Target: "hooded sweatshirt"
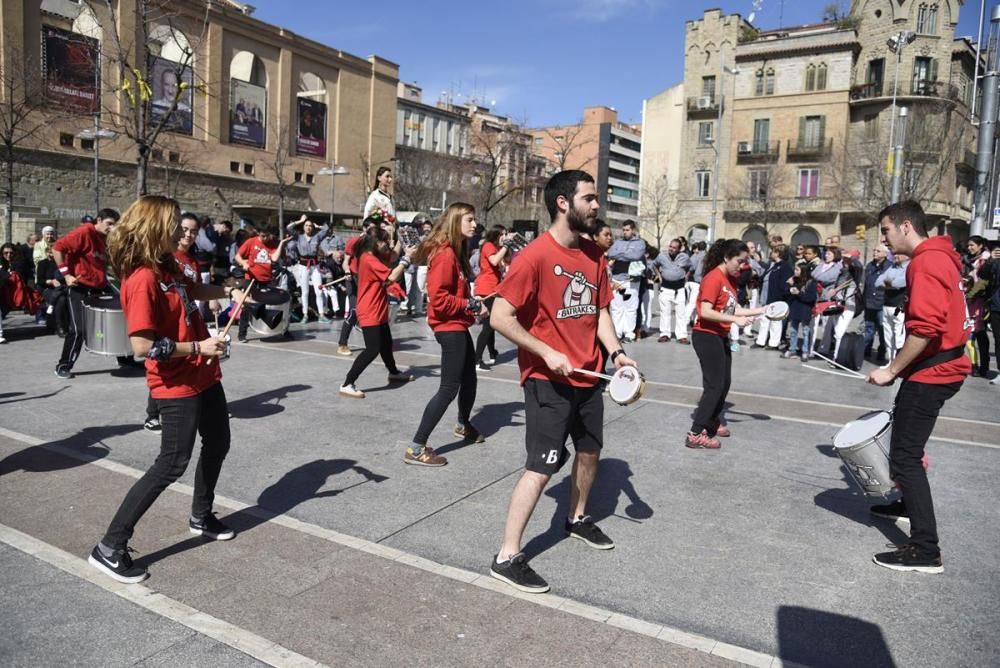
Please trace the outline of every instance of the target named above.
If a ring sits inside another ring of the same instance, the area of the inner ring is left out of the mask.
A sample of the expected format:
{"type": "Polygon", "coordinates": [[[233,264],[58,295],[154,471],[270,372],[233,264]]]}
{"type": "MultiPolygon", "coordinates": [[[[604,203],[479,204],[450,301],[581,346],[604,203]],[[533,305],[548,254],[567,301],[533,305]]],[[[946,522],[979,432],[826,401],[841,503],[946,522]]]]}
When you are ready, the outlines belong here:
{"type": "MultiPolygon", "coordinates": [[[[965,322],[967,313],[961,275],[961,259],[954,249],[948,234],[930,238],[920,243],[906,269],[906,279],[908,299],[906,306],[905,329],[908,335],[917,335],[931,340],[923,354],[915,360],[914,364],[941,351],[963,346],[970,335],[965,322]]],[[[929,384],[944,384],[962,381],[971,371],[971,361],[964,355],[957,359],[913,373],[907,369],[900,374],[902,378],[929,384]]]]}

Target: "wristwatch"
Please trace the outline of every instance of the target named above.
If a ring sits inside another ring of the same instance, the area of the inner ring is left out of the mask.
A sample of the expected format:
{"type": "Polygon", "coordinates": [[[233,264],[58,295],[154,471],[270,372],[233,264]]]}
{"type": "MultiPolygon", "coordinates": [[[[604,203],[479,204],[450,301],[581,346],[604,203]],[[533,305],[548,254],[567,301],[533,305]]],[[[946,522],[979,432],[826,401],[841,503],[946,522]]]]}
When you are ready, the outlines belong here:
{"type": "Polygon", "coordinates": [[[624,350],[622,349],[617,349],[610,354],[610,360],[613,364],[616,361],[617,357],[624,354],[624,350]]]}

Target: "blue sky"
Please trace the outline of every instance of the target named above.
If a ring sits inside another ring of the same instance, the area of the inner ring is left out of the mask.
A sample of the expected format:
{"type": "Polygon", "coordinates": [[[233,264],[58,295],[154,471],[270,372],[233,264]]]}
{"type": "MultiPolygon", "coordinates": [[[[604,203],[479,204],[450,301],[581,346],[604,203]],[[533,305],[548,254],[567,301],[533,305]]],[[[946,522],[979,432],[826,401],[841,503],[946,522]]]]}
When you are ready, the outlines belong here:
{"type": "MultiPolygon", "coordinates": [[[[725,13],[751,14],[753,0],[695,3],[661,0],[493,0],[489,2],[447,2],[440,0],[363,2],[319,0],[250,0],[258,8],[255,17],[359,56],[375,54],[400,64],[400,79],[423,86],[425,102],[433,102],[444,91],[452,91],[459,101],[476,97],[480,102],[533,127],[577,122],[585,106],[604,105],[616,108],[622,120],[639,122],[642,100],[681,81],[685,21],[700,17],[706,8],[721,7],[725,13]]],[[[763,29],[819,22],[826,0],[757,0],[760,6],[754,24],[763,29]]],[[[962,9],[957,34],[975,36],[979,2],[968,2],[962,9]]]]}

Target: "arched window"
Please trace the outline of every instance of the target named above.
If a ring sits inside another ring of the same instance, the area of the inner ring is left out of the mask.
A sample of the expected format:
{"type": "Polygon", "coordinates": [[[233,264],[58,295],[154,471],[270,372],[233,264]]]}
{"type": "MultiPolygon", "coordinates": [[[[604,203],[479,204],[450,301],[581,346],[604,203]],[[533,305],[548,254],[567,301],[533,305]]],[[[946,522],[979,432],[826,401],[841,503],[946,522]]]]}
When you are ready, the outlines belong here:
{"type": "Polygon", "coordinates": [[[689,245],[695,243],[707,240],[708,234],[708,226],[698,224],[690,227],[687,232],[687,237],[689,245]]]}
{"type": "Polygon", "coordinates": [[[805,77],[805,91],[814,91],[816,88],[816,68],[813,64],[809,64],[806,68],[805,77]]]}
{"type": "Polygon", "coordinates": [[[266,144],[267,84],[267,75],[265,67],[260,58],[248,51],[241,51],[235,54],[230,64],[230,110],[229,139],[232,143],[264,148],[266,144]]]}
{"type": "Polygon", "coordinates": [[[773,95],[775,88],[775,71],[773,67],[769,67],[766,71],[765,76],[765,95],[773,95]]]}
{"type": "Polygon", "coordinates": [[[822,63],[817,67],[816,78],[816,90],[821,91],[827,89],[827,77],[828,69],[826,63],[822,63]]]}
{"type": "Polygon", "coordinates": [[[795,230],[791,237],[791,246],[794,247],[800,244],[805,245],[819,245],[820,236],[814,229],[804,226],[795,230]]]}
{"type": "Polygon", "coordinates": [[[755,89],[754,96],[762,96],[764,93],[764,72],[763,68],[756,70],[755,75],[755,89]]]}
{"type": "Polygon", "coordinates": [[[921,34],[937,34],[938,5],[922,3],[918,6],[917,19],[917,32],[921,34]]]}
{"type": "Polygon", "coordinates": [[[741,235],[741,240],[745,242],[753,241],[758,249],[766,249],[768,246],[768,237],[766,232],[763,227],[756,225],[751,225],[746,228],[741,235]]]}

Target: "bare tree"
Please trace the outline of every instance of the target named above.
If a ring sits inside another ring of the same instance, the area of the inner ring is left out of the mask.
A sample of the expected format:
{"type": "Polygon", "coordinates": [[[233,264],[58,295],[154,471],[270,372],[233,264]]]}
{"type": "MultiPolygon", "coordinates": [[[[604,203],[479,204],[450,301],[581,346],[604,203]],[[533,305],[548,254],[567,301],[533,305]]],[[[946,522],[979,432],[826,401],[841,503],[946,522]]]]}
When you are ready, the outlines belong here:
{"type": "Polygon", "coordinates": [[[509,199],[523,193],[527,185],[527,145],[531,140],[516,126],[498,127],[488,121],[475,124],[470,134],[470,143],[478,168],[473,177],[475,198],[482,224],[486,225],[491,212],[509,199]]]}
{"type": "Polygon", "coordinates": [[[770,236],[769,224],[778,222],[781,213],[790,210],[797,211],[802,205],[790,190],[793,183],[790,168],[786,165],[775,162],[744,168],[740,176],[735,179],[727,197],[727,206],[739,210],[747,222],[762,227],[766,236],[770,236]]]}
{"type": "Polygon", "coordinates": [[[7,208],[4,233],[7,241],[13,241],[13,209],[16,192],[15,170],[18,160],[20,147],[29,142],[34,143],[38,141],[42,130],[48,123],[40,110],[45,102],[40,90],[40,80],[37,67],[23,61],[18,53],[9,53],[0,63],[0,86],[2,90],[0,101],[0,158],[4,170],[3,193],[7,208]]]}
{"type": "Polygon", "coordinates": [[[278,205],[278,215],[279,235],[284,228],[284,209],[285,201],[292,183],[288,178],[287,171],[291,163],[290,136],[289,122],[287,118],[278,116],[275,127],[275,146],[269,157],[267,167],[271,173],[278,205]]]}
{"type": "Polygon", "coordinates": [[[580,162],[570,160],[571,154],[594,142],[593,139],[588,138],[583,134],[584,128],[582,121],[576,125],[559,128],[545,128],[544,133],[555,145],[556,150],[552,158],[546,160],[554,172],[564,171],[568,168],[584,170],[593,162],[595,156],[591,155],[580,162]]]}
{"type": "Polygon", "coordinates": [[[679,202],[676,191],[671,189],[669,184],[668,175],[664,172],[641,189],[640,207],[642,212],[641,218],[647,228],[653,230],[657,249],[662,248],[663,237],[669,229],[679,210],[679,202]]]}
{"type": "Polygon", "coordinates": [[[440,206],[442,195],[457,189],[469,164],[468,160],[421,149],[400,146],[397,150],[398,163],[394,183],[395,200],[398,210],[425,211],[440,206]]]}

